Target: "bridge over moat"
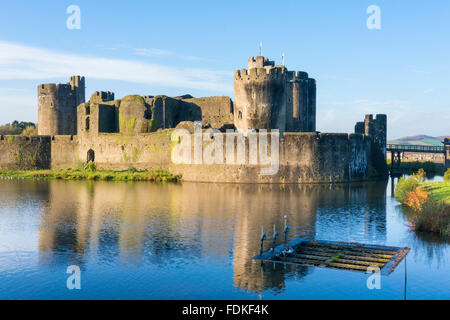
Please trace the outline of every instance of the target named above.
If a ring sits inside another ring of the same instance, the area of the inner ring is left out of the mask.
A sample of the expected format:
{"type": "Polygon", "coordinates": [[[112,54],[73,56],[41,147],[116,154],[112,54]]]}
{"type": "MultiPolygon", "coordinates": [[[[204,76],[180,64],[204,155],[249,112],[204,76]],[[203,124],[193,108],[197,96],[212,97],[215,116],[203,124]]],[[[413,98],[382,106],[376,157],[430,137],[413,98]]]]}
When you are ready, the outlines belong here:
{"type": "Polygon", "coordinates": [[[450,139],[445,139],[442,146],[435,146],[413,145],[389,144],[388,143],[385,150],[391,153],[391,170],[400,167],[402,156],[402,154],[409,152],[412,153],[421,153],[440,154],[444,154],[444,167],[446,171],[450,166],[450,139]]]}

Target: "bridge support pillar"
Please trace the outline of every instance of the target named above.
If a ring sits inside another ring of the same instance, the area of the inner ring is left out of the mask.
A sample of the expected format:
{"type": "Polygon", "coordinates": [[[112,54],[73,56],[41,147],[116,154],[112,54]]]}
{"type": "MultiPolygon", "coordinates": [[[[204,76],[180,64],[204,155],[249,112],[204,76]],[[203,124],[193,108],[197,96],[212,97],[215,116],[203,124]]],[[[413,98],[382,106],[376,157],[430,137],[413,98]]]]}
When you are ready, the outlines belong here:
{"type": "Polygon", "coordinates": [[[446,172],[449,168],[450,170],[450,139],[446,138],[444,141],[444,166],[446,172]]]}
{"type": "Polygon", "coordinates": [[[401,156],[402,152],[392,151],[391,152],[391,170],[394,169],[400,168],[401,162],[401,156]]]}

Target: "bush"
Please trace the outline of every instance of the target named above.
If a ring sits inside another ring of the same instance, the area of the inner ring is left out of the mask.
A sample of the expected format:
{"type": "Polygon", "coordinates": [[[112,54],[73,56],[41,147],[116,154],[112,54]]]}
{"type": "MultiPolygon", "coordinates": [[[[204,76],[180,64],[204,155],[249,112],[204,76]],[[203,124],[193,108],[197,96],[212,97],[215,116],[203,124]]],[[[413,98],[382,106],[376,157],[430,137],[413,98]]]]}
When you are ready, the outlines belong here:
{"type": "Polygon", "coordinates": [[[415,173],[414,172],[413,177],[419,181],[417,182],[424,182],[426,179],[426,173],[423,168],[420,168],[417,173],[415,173]]]}
{"type": "Polygon", "coordinates": [[[449,169],[445,172],[444,176],[444,180],[446,181],[450,181],[450,169],[449,169]]]}
{"type": "Polygon", "coordinates": [[[87,170],[90,171],[96,171],[96,167],[94,162],[90,161],[87,165],[87,170]]]}
{"type": "Polygon", "coordinates": [[[414,175],[407,178],[401,177],[403,178],[400,178],[396,187],[395,195],[395,199],[404,204],[409,195],[409,193],[413,192],[419,185],[419,182],[415,176],[414,175]]]}
{"type": "Polygon", "coordinates": [[[422,210],[424,206],[428,201],[429,200],[429,196],[427,192],[423,189],[421,187],[417,187],[416,189],[408,193],[408,194],[405,200],[404,199],[404,204],[418,211],[422,210]]]}
{"type": "Polygon", "coordinates": [[[443,202],[430,202],[420,211],[411,211],[408,216],[415,226],[415,230],[420,231],[426,231],[438,233],[444,236],[450,236],[450,206],[443,202]]]}

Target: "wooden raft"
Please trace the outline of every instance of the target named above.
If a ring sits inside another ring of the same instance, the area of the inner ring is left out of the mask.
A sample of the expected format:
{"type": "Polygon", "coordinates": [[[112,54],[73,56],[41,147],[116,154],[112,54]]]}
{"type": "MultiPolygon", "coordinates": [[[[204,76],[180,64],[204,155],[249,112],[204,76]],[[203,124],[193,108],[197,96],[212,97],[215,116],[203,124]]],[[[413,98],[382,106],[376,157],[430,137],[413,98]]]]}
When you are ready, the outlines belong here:
{"type": "Polygon", "coordinates": [[[300,238],[279,246],[254,257],[254,259],[283,263],[332,268],[361,271],[366,272],[368,267],[375,266],[380,268],[382,274],[390,274],[409,252],[409,248],[362,244],[356,243],[325,241],[300,238]]]}

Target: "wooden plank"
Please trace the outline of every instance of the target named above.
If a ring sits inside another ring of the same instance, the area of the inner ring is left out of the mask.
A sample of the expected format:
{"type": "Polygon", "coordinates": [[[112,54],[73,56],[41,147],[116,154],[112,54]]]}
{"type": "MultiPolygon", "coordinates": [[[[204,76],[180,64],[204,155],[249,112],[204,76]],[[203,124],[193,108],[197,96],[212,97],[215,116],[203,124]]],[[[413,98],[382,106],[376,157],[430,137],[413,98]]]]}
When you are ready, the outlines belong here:
{"type": "Polygon", "coordinates": [[[367,267],[363,266],[347,264],[337,263],[329,263],[328,266],[341,269],[350,269],[362,271],[367,271],[367,267]]]}
{"type": "Polygon", "coordinates": [[[298,246],[298,250],[302,248],[309,249],[323,250],[330,251],[341,251],[343,250],[350,251],[361,254],[380,255],[389,255],[391,256],[396,253],[396,251],[386,250],[367,249],[363,249],[347,246],[334,246],[314,245],[310,245],[304,244],[306,245],[298,246]]]}
{"type": "Polygon", "coordinates": [[[352,250],[347,250],[347,247],[339,249],[320,248],[311,246],[312,247],[301,246],[303,247],[296,248],[296,250],[300,253],[310,253],[315,252],[315,254],[320,254],[317,252],[322,252],[325,254],[331,254],[331,255],[339,253],[348,254],[348,255],[365,257],[369,258],[382,259],[388,259],[388,260],[392,258],[392,255],[377,254],[371,253],[365,253],[352,250]]]}
{"type": "Polygon", "coordinates": [[[385,250],[368,248],[352,246],[342,245],[325,244],[319,243],[304,243],[298,247],[319,248],[324,248],[338,250],[342,250],[344,249],[359,252],[371,254],[391,255],[393,255],[398,252],[397,251],[389,250],[385,250]]]}

